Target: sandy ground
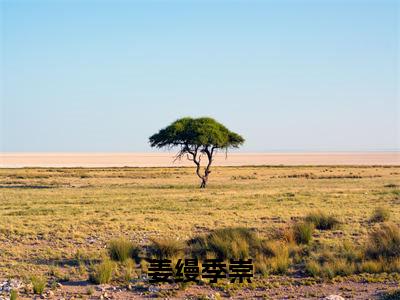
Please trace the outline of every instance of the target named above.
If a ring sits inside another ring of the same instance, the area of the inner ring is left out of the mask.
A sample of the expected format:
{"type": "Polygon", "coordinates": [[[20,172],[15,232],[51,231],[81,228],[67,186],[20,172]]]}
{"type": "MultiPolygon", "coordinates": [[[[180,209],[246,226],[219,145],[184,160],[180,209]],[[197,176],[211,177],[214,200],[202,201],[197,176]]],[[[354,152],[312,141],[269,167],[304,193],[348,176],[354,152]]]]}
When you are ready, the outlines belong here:
{"type": "MultiPolygon", "coordinates": [[[[131,167],[162,167],[185,166],[192,166],[193,163],[184,159],[174,162],[174,153],[167,153],[162,153],[0,153],[0,167],[4,168],[27,167],[122,167],[126,166],[131,167]]],[[[225,166],[260,165],[400,165],[400,152],[360,152],[344,153],[333,152],[331,153],[229,153],[227,159],[224,153],[218,153],[215,158],[214,165],[225,166]]]]}

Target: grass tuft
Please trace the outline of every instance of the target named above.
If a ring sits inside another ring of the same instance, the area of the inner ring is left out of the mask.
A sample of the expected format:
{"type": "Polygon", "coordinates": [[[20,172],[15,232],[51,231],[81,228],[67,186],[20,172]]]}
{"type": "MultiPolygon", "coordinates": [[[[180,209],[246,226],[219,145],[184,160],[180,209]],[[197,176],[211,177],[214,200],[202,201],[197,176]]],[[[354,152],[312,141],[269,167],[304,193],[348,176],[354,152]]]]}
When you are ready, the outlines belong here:
{"type": "Polygon", "coordinates": [[[208,256],[217,257],[225,260],[232,259],[247,258],[256,252],[255,251],[260,249],[260,240],[254,232],[246,228],[225,228],[221,229],[218,229],[207,235],[203,236],[198,236],[188,241],[188,245],[191,253],[194,257],[205,259],[208,256]]]}
{"type": "Polygon", "coordinates": [[[384,207],[378,207],[373,211],[370,221],[374,223],[381,222],[383,222],[388,221],[390,217],[390,210],[384,207]]]}
{"type": "Polygon", "coordinates": [[[109,242],[108,246],[108,250],[109,256],[112,260],[116,261],[123,262],[130,258],[134,259],[136,261],[140,260],[139,259],[139,248],[132,242],[128,240],[121,238],[120,239],[116,239],[109,242]]]}
{"type": "Polygon", "coordinates": [[[329,215],[321,211],[317,211],[308,214],[305,219],[307,223],[308,222],[314,224],[315,228],[319,229],[320,230],[331,230],[335,228],[340,224],[339,220],[335,217],[331,215],[329,215]]]}
{"type": "Polygon", "coordinates": [[[394,259],[400,257],[400,231],[399,227],[393,224],[382,224],[379,228],[373,231],[369,234],[369,238],[365,250],[365,255],[367,258],[376,259],[382,258],[387,259],[394,259]]]}
{"type": "Polygon", "coordinates": [[[294,238],[297,244],[308,244],[311,242],[314,229],[314,225],[312,223],[306,222],[297,222],[292,227],[294,238]]]}
{"type": "Polygon", "coordinates": [[[362,261],[359,267],[359,272],[363,273],[367,273],[374,274],[382,272],[382,263],[379,261],[372,260],[362,261]]]}
{"type": "Polygon", "coordinates": [[[18,292],[14,289],[12,289],[10,293],[10,300],[17,300],[18,298],[18,292]]]}
{"type": "Polygon", "coordinates": [[[115,266],[113,262],[109,260],[104,260],[103,262],[93,267],[89,275],[89,280],[94,283],[97,284],[103,284],[108,283],[111,281],[113,273],[114,273],[115,266]]]}
{"type": "Polygon", "coordinates": [[[172,259],[177,257],[183,253],[184,251],[184,244],[179,240],[174,239],[170,238],[165,238],[161,239],[153,239],[151,240],[151,244],[148,249],[148,254],[149,252],[150,256],[155,257],[159,259],[172,259]]]}
{"type": "Polygon", "coordinates": [[[34,294],[36,294],[41,295],[44,291],[46,284],[46,280],[42,277],[37,276],[33,276],[31,279],[32,286],[34,294]]]}

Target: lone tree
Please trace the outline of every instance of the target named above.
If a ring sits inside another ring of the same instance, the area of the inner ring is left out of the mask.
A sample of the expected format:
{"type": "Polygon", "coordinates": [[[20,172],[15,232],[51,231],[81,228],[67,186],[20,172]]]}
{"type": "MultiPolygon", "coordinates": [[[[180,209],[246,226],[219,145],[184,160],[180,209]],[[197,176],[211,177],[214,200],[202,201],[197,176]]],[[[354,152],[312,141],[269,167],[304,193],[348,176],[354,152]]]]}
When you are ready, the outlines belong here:
{"type": "Polygon", "coordinates": [[[179,119],[150,137],[149,141],[152,147],[163,148],[168,148],[179,147],[179,151],[176,156],[176,159],[180,159],[186,155],[188,160],[194,161],[196,168],[196,173],[201,180],[200,188],[205,188],[208,181],[208,177],[211,172],[210,168],[213,160],[213,156],[219,148],[226,151],[230,148],[237,148],[244,143],[244,138],[238,134],[230,131],[225,126],[213,119],[208,117],[194,118],[187,117],[179,119]],[[201,171],[201,160],[204,155],[208,161],[203,174],[201,171]]]}

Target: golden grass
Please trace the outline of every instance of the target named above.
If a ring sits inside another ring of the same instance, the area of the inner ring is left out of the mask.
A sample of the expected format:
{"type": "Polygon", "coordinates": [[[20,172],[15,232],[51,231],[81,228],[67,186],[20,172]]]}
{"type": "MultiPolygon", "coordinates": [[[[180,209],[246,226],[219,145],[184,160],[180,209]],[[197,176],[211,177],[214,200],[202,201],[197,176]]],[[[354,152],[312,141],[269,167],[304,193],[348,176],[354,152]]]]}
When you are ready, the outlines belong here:
{"type": "Polygon", "coordinates": [[[400,192],[398,188],[400,167],[306,167],[214,167],[207,190],[200,190],[192,168],[171,168],[47,169],[43,168],[25,169],[0,169],[0,278],[8,276],[27,276],[47,274],[51,269],[61,277],[80,278],[79,266],[82,259],[99,260],[107,253],[105,247],[110,240],[124,236],[140,245],[149,244],[151,240],[167,237],[184,240],[216,228],[239,227],[255,228],[261,236],[266,237],[276,234],[276,230],[286,230],[297,218],[301,218],[316,210],[335,215],[341,222],[340,230],[316,231],[312,239],[327,244],[337,244],[346,239],[360,244],[375,225],[368,220],[375,208],[382,206],[391,206],[391,219],[400,226],[400,192]]]}

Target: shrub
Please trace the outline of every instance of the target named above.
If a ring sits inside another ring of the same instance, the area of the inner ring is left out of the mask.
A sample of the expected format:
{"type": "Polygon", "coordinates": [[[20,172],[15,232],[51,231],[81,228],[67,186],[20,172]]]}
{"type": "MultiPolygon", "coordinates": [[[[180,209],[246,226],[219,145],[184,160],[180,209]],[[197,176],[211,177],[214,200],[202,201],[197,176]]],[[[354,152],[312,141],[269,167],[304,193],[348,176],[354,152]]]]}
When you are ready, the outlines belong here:
{"type": "Polygon", "coordinates": [[[46,285],[46,281],[44,278],[36,276],[33,276],[31,279],[32,286],[34,294],[36,294],[41,295],[44,291],[46,285]]]}
{"type": "Polygon", "coordinates": [[[136,261],[138,261],[139,257],[139,249],[135,244],[130,241],[121,238],[121,239],[112,240],[108,245],[108,251],[109,255],[112,260],[117,261],[123,262],[130,258],[132,258],[136,261]]]}
{"type": "Polygon", "coordinates": [[[384,222],[389,220],[390,216],[390,212],[387,208],[383,207],[377,207],[373,212],[372,217],[371,215],[370,221],[375,223],[378,222],[384,222]]]}
{"type": "Polygon", "coordinates": [[[184,250],[184,246],[182,242],[178,240],[169,238],[166,238],[162,239],[153,239],[151,244],[148,249],[150,255],[159,259],[169,259],[174,258],[180,255],[184,250]]]}
{"type": "Polygon", "coordinates": [[[393,224],[382,224],[380,228],[375,230],[370,233],[368,241],[366,247],[365,252],[365,256],[369,258],[376,259],[382,258],[389,259],[394,259],[400,257],[400,232],[399,227],[393,224]]]}
{"type": "Polygon", "coordinates": [[[306,216],[305,220],[310,223],[314,224],[315,227],[320,230],[329,230],[333,229],[339,225],[340,223],[334,216],[325,214],[325,213],[321,211],[317,211],[309,214],[306,216]]]}
{"type": "Polygon", "coordinates": [[[312,238],[313,231],[315,226],[311,223],[307,222],[299,222],[294,224],[293,229],[292,227],[294,237],[297,244],[309,244],[312,238]]]}
{"type": "Polygon", "coordinates": [[[91,272],[89,275],[89,280],[94,283],[99,284],[103,284],[108,283],[111,281],[115,266],[113,262],[109,260],[106,260],[101,263],[93,267],[91,272]]]}

